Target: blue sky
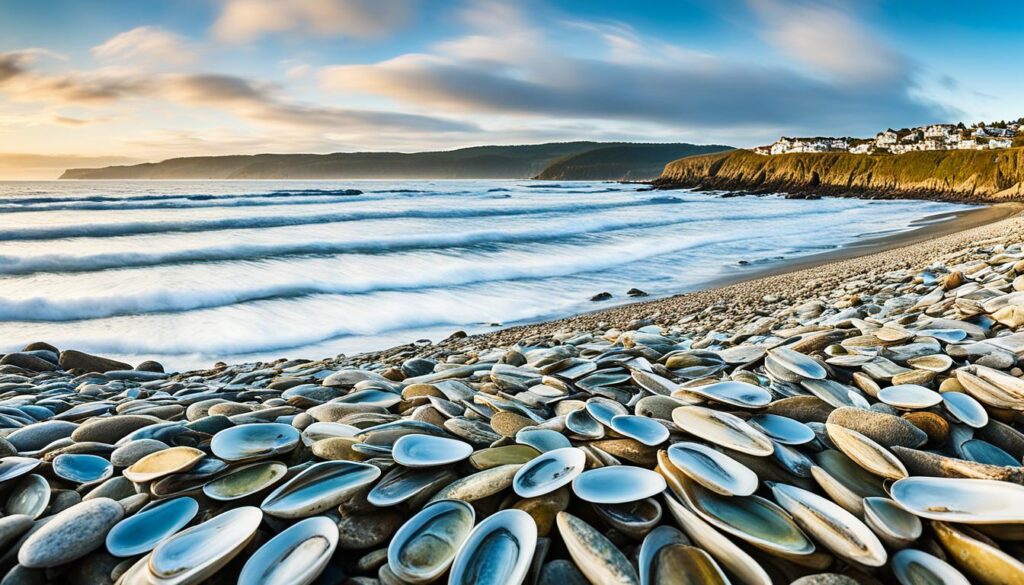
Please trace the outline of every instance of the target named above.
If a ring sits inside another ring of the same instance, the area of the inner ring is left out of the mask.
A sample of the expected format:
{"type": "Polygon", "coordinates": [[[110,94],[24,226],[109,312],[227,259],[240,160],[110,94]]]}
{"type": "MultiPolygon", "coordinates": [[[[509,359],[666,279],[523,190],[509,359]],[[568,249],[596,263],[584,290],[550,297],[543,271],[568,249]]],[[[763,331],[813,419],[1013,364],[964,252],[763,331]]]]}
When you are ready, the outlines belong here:
{"type": "Polygon", "coordinates": [[[560,0],[302,0],[50,1],[0,0],[0,176],[43,173],[45,168],[201,154],[444,149],[470,145],[575,140],[681,141],[749,146],[770,142],[780,135],[868,135],[888,126],[1014,118],[1024,115],[1024,81],[1018,59],[1024,54],[1024,3],[1019,2],[728,0],[650,1],[560,0]]]}

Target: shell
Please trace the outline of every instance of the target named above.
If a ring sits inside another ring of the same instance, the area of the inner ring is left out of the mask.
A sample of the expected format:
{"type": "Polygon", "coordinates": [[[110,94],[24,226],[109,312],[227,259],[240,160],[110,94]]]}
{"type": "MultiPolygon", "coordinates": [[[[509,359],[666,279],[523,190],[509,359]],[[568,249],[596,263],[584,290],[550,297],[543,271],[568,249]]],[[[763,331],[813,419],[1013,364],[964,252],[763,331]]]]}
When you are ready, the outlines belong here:
{"type": "Polygon", "coordinates": [[[537,526],[530,515],[518,509],[509,509],[495,513],[478,524],[470,533],[453,561],[448,581],[449,585],[521,585],[525,579],[532,561],[537,541],[537,526]]]}
{"type": "Polygon", "coordinates": [[[307,585],[316,580],[330,560],[338,543],[338,525],[324,515],[299,521],[281,532],[262,546],[250,557],[243,567],[238,578],[238,585],[307,585]]]}

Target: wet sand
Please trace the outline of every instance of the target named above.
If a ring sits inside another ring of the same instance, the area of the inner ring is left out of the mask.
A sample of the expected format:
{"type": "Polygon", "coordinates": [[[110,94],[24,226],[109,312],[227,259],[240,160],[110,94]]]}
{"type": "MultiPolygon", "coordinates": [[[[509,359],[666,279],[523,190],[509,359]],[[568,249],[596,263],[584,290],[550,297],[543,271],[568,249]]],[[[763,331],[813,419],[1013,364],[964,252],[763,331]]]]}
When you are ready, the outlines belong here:
{"type": "MultiPolygon", "coordinates": [[[[922,267],[971,245],[995,240],[1024,241],[1024,203],[1001,203],[956,213],[933,216],[922,219],[919,228],[900,233],[866,239],[859,244],[761,267],[746,267],[713,282],[707,288],[678,295],[599,309],[560,319],[516,326],[472,336],[451,338],[436,344],[437,350],[446,351],[471,347],[492,347],[509,344],[561,330],[594,330],[612,328],[634,328],[642,324],[675,325],[684,324],[695,332],[708,331],[737,322],[742,323],[780,303],[796,305],[842,283],[894,270],[922,267]]],[[[367,354],[376,358],[393,352],[385,351],[367,354]]]]}

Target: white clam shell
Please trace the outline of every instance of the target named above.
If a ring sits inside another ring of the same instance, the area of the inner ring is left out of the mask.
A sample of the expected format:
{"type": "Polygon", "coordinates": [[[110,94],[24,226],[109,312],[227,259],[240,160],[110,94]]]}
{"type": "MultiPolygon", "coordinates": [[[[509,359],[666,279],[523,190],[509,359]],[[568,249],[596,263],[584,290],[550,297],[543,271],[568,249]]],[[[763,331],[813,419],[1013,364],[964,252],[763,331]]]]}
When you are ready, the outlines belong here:
{"type": "Polygon", "coordinates": [[[521,585],[529,571],[537,543],[537,525],[529,513],[516,509],[507,509],[493,514],[477,525],[469,535],[453,561],[448,583],[452,585],[521,585]]]}
{"type": "Polygon", "coordinates": [[[415,584],[428,583],[440,577],[451,565],[455,557],[472,530],[475,519],[475,511],[471,504],[458,500],[439,500],[426,506],[404,523],[391,540],[387,555],[389,568],[404,582],[415,584]]]}
{"type": "Polygon", "coordinates": [[[260,508],[269,515],[282,518],[302,518],[316,515],[340,504],[354,491],[376,480],[382,474],[379,468],[368,464],[345,461],[327,461],[313,465],[276,489],[263,500],[260,508]]]}
{"type": "Polygon", "coordinates": [[[516,473],[513,479],[513,488],[517,495],[524,498],[536,497],[552,492],[573,481],[584,469],[586,462],[586,454],[580,449],[573,447],[569,447],[546,452],[524,464],[516,473]]]}
{"type": "Polygon", "coordinates": [[[743,496],[751,495],[757,490],[759,482],[758,476],[746,466],[725,454],[699,443],[687,442],[679,442],[670,446],[667,451],[669,459],[675,467],[708,489],[724,495],[743,496]]]}
{"type": "Polygon", "coordinates": [[[337,524],[327,517],[319,516],[300,521],[281,532],[258,549],[247,561],[242,569],[238,579],[238,585],[307,585],[317,579],[330,560],[337,546],[339,534],[337,524]]]}
{"type": "Polygon", "coordinates": [[[248,506],[230,510],[219,515],[210,520],[179,533],[164,541],[153,550],[147,563],[150,580],[156,585],[176,585],[201,582],[232,560],[253,538],[262,520],[263,514],[258,508],[248,506]]]}
{"type": "Polygon", "coordinates": [[[895,482],[891,488],[891,496],[899,505],[919,517],[934,520],[970,524],[1009,524],[1024,523],[1024,486],[1008,482],[994,480],[932,477],[910,477],[895,482]]]}
{"type": "Polygon", "coordinates": [[[464,460],[472,454],[474,448],[467,443],[459,440],[431,435],[419,434],[402,435],[394,444],[391,454],[396,463],[408,467],[429,467],[452,464],[464,460]]]}
{"type": "Polygon", "coordinates": [[[666,489],[665,479],[655,471],[629,465],[615,465],[585,471],[572,481],[573,492],[584,501],[601,504],[616,504],[637,501],[659,494],[666,489]]]}

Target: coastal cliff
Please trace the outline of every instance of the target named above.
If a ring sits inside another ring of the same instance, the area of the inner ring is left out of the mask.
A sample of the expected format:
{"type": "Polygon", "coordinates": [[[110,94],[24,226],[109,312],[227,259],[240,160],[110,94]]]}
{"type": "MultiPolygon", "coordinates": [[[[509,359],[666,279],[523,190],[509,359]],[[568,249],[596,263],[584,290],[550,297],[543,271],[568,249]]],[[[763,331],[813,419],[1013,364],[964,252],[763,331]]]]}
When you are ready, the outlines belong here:
{"type": "Polygon", "coordinates": [[[946,150],[911,152],[899,155],[866,155],[843,153],[799,153],[765,156],[742,150],[683,158],[669,163],[655,183],[659,188],[682,188],[723,189],[760,193],[781,192],[796,196],[809,195],[854,196],[877,198],[924,198],[971,202],[990,202],[1024,200],[1024,147],[996,150],[946,150]]]}
{"type": "Polygon", "coordinates": [[[598,181],[605,180],[628,181],[649,181],[660,176],[666,164],[682,157],[714,153],[731,150],[732,147],[720,145],[666,144],[635,144],[598,148],[570,156],[555,162],[534,178],[541,180],[577,180],[598,181]]]}

